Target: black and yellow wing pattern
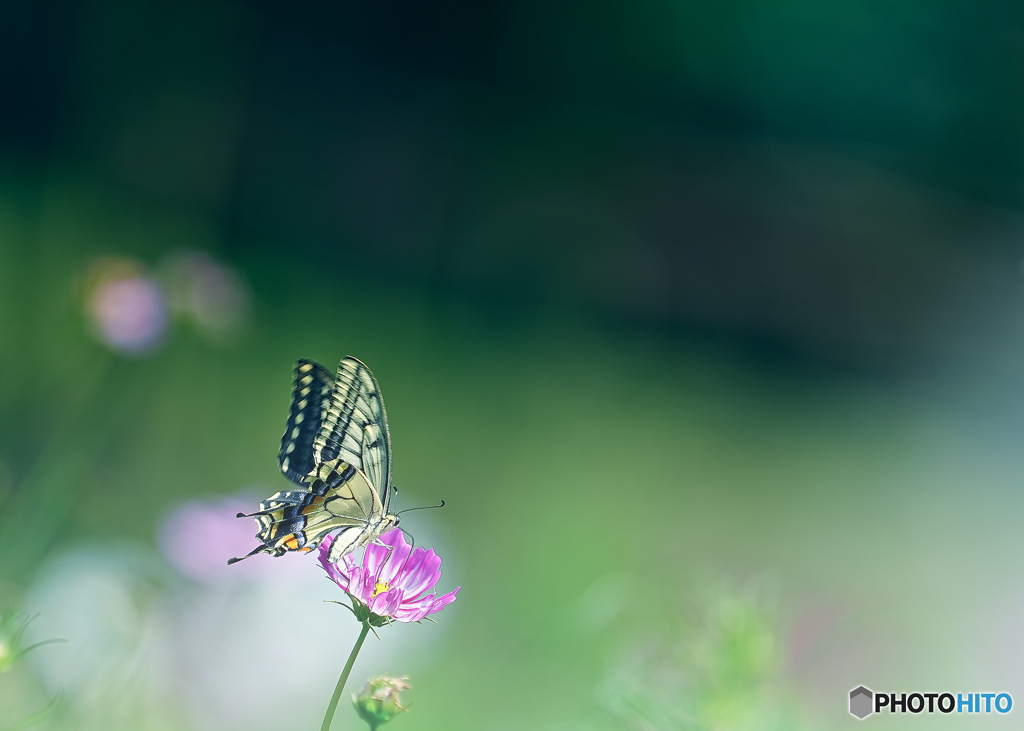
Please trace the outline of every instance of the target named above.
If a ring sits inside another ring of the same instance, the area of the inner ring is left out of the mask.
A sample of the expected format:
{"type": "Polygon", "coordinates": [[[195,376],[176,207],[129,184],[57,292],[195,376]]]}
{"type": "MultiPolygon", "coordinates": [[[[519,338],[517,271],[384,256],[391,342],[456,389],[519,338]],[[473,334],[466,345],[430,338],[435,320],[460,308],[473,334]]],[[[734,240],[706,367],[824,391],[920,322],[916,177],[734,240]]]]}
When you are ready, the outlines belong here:
{"type": "MultiPolygon", "coordinates": [[[[366,365],[351,356],[342,359],[335,379],[320,364],[304,359],[295,363],[291,407],[278,456],[281,470],[298,488],[276,493],[260,504],[260,510],[248,516],[257,519],[259,544],[248,556],[263,552],[278,556],[294,550],[311,551],[331,532],[340,530],[331,547],[330,560],[336,561],[347,553],[370,542],[400,522],[389,511],[394,490],[391,486],[391,446],[385,410],[378,383],[366,365]]],[[[228,563],[242,560],[234,557],[228,563]]]]}
{"type": "Polygon", "coordinates": [[[314,467],[313,444],[325,416],[335,384],[333,377],[324,367],[313,361],[302,359],[296,362],[293,372],[293,389],[290,413],[282,439],[278,459],[281,470],[288,479],[300,485],[314,467]]]}
{"type": "Polygon", "coordinates": [[[391,487],[391,447],[386,415],[378,383],[368,368],[355,358],[348,357],[341,361],[332,398],[314,442],[313,459],[318,465],[340,458],[365,474],[383,502],[384,510],[388,510],[393,491],[391,487]]]}

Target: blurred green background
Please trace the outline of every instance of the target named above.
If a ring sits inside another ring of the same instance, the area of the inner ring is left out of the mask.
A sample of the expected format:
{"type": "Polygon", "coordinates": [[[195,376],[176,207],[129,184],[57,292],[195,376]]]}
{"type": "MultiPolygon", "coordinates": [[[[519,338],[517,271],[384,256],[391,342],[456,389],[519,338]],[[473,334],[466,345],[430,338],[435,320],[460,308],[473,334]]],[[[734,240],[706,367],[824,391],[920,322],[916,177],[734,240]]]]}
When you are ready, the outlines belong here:
{"type": "MultiPolygon", "coordinates": [[[[351,685],[379,671],[412,676],[400,729],[704,729],[722,731],[849,728],[848,690],[1008,692],[1024,702],[1024,561],[1020,547],[1024,363],[1024,11],[1018,2],[727,1],[355,2],[33,0],[0,4],[0,606],[36,615],[26,639],[66,638],[6,665],[0,638],[0,730],[17,727],[64,689],[64,700],[37,728],[167,730],[317,728],[356,631],[311,556],[257,559],[228,572],[222,561],[255,543],[231,516],[286,485],[275,458],[288,407],[291,363],[308,356],[331,368],[347,353],[366,361],[380,381],[389,411],[401,508],[447,500],[446,509],[407,516],[402,525],[444,557],[442,592],[461,584],[458,601],[425,626],[387,628],[359,659],[351,685]]],[[[1013,718],[956,718],[962,728],[1005,726],[1013,718]]],[[[362,723],[343,705],[334,728],[359,729],[362,723]]],[[[900,728],[908,719],[880,717],[878,728],[900,728]]]]}

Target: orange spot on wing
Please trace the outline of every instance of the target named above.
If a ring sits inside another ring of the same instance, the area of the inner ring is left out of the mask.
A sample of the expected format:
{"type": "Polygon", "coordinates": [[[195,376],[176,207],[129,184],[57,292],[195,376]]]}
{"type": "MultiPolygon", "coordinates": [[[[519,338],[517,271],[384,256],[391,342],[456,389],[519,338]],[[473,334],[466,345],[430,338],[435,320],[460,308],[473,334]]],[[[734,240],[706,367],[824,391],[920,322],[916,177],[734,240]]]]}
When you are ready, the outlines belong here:
{"type": "Polygon", "coordinates": [[[323,496],[317,496],[310,505],[306,506],[302,511],[302,515],[307,516],[314,512],[318,512],[322,509],[324,498],[323,496]]]}
{"type": "Polygon", "coordinates": [[[299,546],[297,537],[293,534],[283,541],[283,545],[290,550],[296,550],[299,546]]]}

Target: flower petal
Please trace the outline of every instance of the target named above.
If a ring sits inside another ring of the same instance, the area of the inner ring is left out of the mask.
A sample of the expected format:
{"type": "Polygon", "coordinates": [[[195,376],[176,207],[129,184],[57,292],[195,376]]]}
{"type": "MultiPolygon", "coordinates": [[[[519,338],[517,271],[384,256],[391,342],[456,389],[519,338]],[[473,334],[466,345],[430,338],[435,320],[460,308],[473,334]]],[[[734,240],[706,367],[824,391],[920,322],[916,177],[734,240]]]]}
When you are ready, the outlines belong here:
{"type": "Polygon", "coordinates": [[[405,583],[410,575],[417,571],[427,550],[421,547],[412,551],[409,557],[406,561],[402,573],[398,578],[400,582],[405,583]]]}
{"type": "Polygon", "coordinates": [[[459,586],[454,590],[434,600],[428,612],[430,614],[438,612],[449,604],[455,601],[457,593],[462,588],[459,586]]]}
{"type": "Polygon", "coordinates": [[[415,569],[411,569],[407,574],[400,577],[399,582],[408,597],[416,597],[432,589],[442,575],[439,570],[441,563],[441,558],[434,553],[432,548],[423,553],[421,558],[416,564],[415,569]]]}
{"type": "Polygon", "coordinates": [[[394,615],[400,607],[403,599],[403,594],[402,590],[398,588],[395,588],[387,592],[393,595],[386,608],[389,617],[394,615]]]}
{"type": "Polygon", "coordinates": [[[354,570],[344,570],[340,564],[334,566],[332,571],[328,572],[329,576],[334,579],[337,584],[343,588],[347,589],[353,582],[352,578],[354,570]]]}
{"type": "Polygon", "coordinates": [[[380,569],[394,549],[396,538],[401,536],[401,531],[396,529],[383,534],[367,545],[364,553],[363,566],[366,570],[375,575],[379,573],[380,569]]]}
{"type": "Polygon", "coordinates": [[[331,578],[340,584],[347,583],[350,579],[351,571],[358,566],[351,554],[347,554],[340,559],[337,563],[330,562],[329,558],[330,550],[334,541],[334,536],[329,536],[325,537],[319,546],[318,557],[319,562],[331,578]]]}
{"type": "Polygon", "coordinates": [[[336,564],[332,564],[328,559],[329,552],[332,541],[332,537],[328,536],[320,546],[318,559],[328,576],[343,589],[347,589],[349,581],[349,576],[339,568],[336,564]]]}
{"type": "Polygon", "coordinates": [[[370,611],[381,616],[393,616],[401,602],[402,596],[402,591],[396,587],[373,597],[368,604],[370,611]]]}
{"type": "Polygon", "coordinates": [[[369,604],[376,590],[377,583],[375,575],[363,568],[364,574],[361,590],[366,598],[365,603],[369,604]]]}
{"type": "Polygon", "coordinates": [[[382,565],[378,574],[378,580],[393,585],[399,584],[398,578],[407,571],[407,564],[411,548],[400,531],[393,531],[386,535],[390,537],[391,533],[398,533],[392,544],[392,551],[382,565]]]}
{"type": "Polygon", "coordinates": [[[430,607],[419,607],[411,608],[403,606],[396,611],[393,618],[397,621],[407,623],[421,621],[426,614],[426,610],[430,607]]]}
{"type": "Polygon", "coordinates": [[[396,579],[395,583],[407,588],[415,584],[417,577],[423,569],[423,562],[428,557],[428,553],[427,549],[421,547],[414,550],[406,561],[404,569],[396,579]]]}
{"type": "Polygon", "coordinates": [[[379,545],[376,541],[366,545],[362,563],[363,568],[370,574],[376,575],[381,565],[391,551],[390,546],[379,545]]]}
{"type": "Polygon", "coordinates": [[[413,601],[405,600],[396,612],[394,616],[397,621],[408,622],[420,621],[428,612],[436,596],[430,595],[421,599],[413,601]]]}
{"type": "Polygon", "coordinates": [[[352,573],[350,583],[347,591],[365,604],[368,604],[372,596],[375,585],[375,578],[361,567],[357,567],[352,573]]]}
{"type": "Polygon", "coordinates": [[[432,549],[412,548],[400,530],[395,529],[382,535],[372,544],[367,546],[360,562],[351,554],[347,554],[334,564],[329,561],[330,550],[334,540],[333,536],[326,536],[319,547],[319,560],[329,577],[356,600],[366,605],[373,614],[403,622],[420,621],[429,614],[438,612],[453,601],[461,587],[439,597],[434,593],[429,593],[439,580],[441,560],[432,549]],[[375,593],[381,583],[391,586],[387,591],[375,593]]]}

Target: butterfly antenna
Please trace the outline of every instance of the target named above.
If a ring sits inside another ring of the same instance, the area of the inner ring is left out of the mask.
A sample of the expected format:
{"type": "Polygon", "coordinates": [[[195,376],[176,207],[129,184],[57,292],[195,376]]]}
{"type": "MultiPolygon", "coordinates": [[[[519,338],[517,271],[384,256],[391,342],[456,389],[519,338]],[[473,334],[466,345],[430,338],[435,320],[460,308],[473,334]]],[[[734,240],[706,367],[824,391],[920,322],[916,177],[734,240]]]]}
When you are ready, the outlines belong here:
{"type": "Polygon", "coordinates": [[[255,548],[249,553],[242,557],[235,557],[228,560],[227,563],[229,565],[236,563],[252,556],[262,551],[265,547],[264,545],[260,545],[255,548]]]}
{"type": "MultiPolygon", "coordinates": [[[[405,529],[398,526],[403,535],[408,536],[410,543],[410,550],[404,562],[401,571],[404,571],[415,550],[415,539],[413,535],[405,529]]],[[[425,506],[407,509],[395,514],[398,515],[415,510],[441,508],[445,506],[445,502],[443,499],[438,506],[425,506]]]]}
{"type": "Polygon", "coordinates": [[[443,508],[446,504],[444,500],[441,500],[440,504],[435,506],[424,506],[406,509],[395,514],[398,515],[416,510],[429,509],[443,508]]]}

